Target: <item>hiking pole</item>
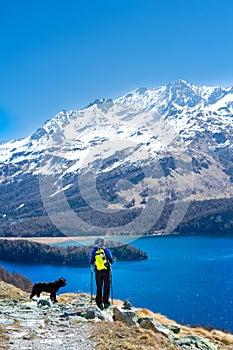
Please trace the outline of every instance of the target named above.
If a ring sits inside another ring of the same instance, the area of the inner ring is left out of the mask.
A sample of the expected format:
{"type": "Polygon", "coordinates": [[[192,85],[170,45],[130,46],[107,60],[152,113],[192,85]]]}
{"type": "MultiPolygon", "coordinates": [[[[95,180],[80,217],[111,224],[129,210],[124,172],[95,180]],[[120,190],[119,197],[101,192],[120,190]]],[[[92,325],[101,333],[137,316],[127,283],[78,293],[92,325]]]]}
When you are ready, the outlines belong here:
{"type": "Polygon", "coordinates": [[[111,296],[112,306],[113,304],[113,289],[112,274],[112,267],[110,271],[110,276],[111,290],[111,296]]]}
{"type": "Polygon", "coordinates": [[[90,269],[91,273],[91,282],[90,280],[91,284],[90,282],[91,296],[91,306],[92,304],[93,287],[93,274],[92,265],[91,267],[91,271],[90,269]]]}

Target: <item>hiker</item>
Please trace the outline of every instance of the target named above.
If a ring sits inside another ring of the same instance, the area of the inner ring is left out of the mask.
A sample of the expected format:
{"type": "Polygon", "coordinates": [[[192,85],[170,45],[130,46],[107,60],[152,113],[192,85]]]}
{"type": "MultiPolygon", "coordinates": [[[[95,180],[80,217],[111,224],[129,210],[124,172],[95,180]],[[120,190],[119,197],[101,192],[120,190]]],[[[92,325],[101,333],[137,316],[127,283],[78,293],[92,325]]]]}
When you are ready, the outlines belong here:
{"type": "Polygon", "coordinates": [[[95,300],[98,307],[102,310],[109,307],[110,305],[109,299],[111,279],[111,265],[113,262],[113,258],[110,250],[105,248],[105,240],[99,237],[95,242],[95,247],[92,252],[91,257],[91,273],[95,270],[96,286],[96,298],[95,300]]]}

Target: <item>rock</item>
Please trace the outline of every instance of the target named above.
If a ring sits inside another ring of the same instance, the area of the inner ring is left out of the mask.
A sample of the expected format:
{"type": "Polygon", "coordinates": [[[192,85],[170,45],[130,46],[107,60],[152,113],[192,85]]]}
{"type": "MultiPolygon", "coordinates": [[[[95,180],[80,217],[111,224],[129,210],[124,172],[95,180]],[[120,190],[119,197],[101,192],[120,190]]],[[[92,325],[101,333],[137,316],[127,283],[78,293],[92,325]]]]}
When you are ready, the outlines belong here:
{"type": "Polygon", "coordinates": [[[61,321],[57,322],[57,325],[60,327],[69,327],[70,325],[71,324],[67,321],[61,321]]]}
{"type": "Polygon", "coordinates": [[[146,317],[142,318],[141,317],[138,321],[141,327],[145,329],[150,329],[156,332],[159,332],[163,334],[171,340],[175,339],[174,338],[169,329],[158,322],[152,318],[146,317]]]}
{"type": "Polygon", "coordinates": [[[66,318],[70,316],[70,314],[66,312],[62,313],[64,314],[59,315],[60,318],[66,318]]]}
{"type": "Polygon", "coordinates": [[[202,337],[192,335],[192,336],[187,337],[192,340],[199,349],[214,350],[218,350],[218,346],[212,343],[207,339],[202,337]]]}
{"type": "Polygon", "coordinates": [[[23,331],[19,332],[21,331],[14,331],[16,332],[12,332],[11,335],[13,338],[24,338],[29,334],[27,332],[23,331]]]}
{"type": "Polygon", "coordinates": [[[208,339],[198,336],[192,335],[190,335],[184,338],[180,337],[179,339],[176,339],[176,343],[177,345],[182,347],[182,349],[205,350],[219,350],[219,349],[218,345],[211,343],[208,339]]]}
{"type": "Polygon", "coordinates": [[[126,310],[118,306],[114,306],[112,310],[113,310],[113,317],[114,321],[120,321],[125,323],[130,326],[132,325],[136,325],[138,320],[138,312],[136,309],[126,310]]]}
{"type": "Polygon", "coordinates": [[[127,300],[123,303],[123,309],[129,310],[133,308],[132,307],[131,303],[127,300]]]}
{"type": "Polygon", "coordinates": [[[11,314],[10,312],[10,317],[15,319],[22,320],[32,320],[36,319],[40,317],[39,313],[33,311],[27,312],[18,310],[14,310],[11,314]]]}
{"type": "Polygon", "coordinates": [[[105,318],[103,314],[98,308],[94,307],[87,309],[81,316],[87,319],[92,319],[97,318],[101,320],[105,320],[105,318]]]}
{"type": "Polygon", "coordinates": [[[167,328],[172,332],[175,334],[179,334],[180,330],[180,327],[176,325],[172,325],[164,324],[162,325],[167,328]]]}
{"type": "Polygon", "coordinates": [[[62,346],[63,345],[63,341],[60,339],[43,339],[45,340],[41,340],[41,343],[45,346],[47,347],[48,345],[51,349],[51,346],[54,350],[55,349],[59,346],[62,346]]]}
{"type": "Polygon", "coordinates": [[[35,301],[29,301],[31,302],[26,302],[21,305],[20,306],[21,309],[36,309],[37,307],[37,302],[35,301]]]}
{"type": "Polygon", "coordinates": [[[52,305],[50,301],[46,299],[39,299],[37,303],[38,306],[46,306],[51,307],[52,305]]]}
{"type": "Polygon", "coordinates": [[[107,309],[106,309],[102,311],[103,316],[104,314],[105,321],[109,322],[113,322],[113,314],[112,307],[107,309]]]}
{"type": "MultiPolygon", "coordinates": [[[[37,320],[28,319],[30,320],[19,320],[20,325],[24,327],[39,328],[45,328],[45,321],[40,319],[36,319],[37,320]]],[[[38,317],[39,318],[39,314],[38,317]]]]}
{"type": "Polygon", "coordinates": [[[104,320],[108,322],[113,322],[113,318],[111,314],[111,312],[104,311],[100,311],[99,309],[100,308],[88,306],[90,307],[84,306],[86,307],[79,308],[72,312],[68,312],[66,311],[58,316],[61,318],[75,317],[78,321],[78,319],[81,321],[92,320],[96,319],[97,320],[104,320]]]}
{"type": "Polygon", "coordinates": [[[13,319],[9,319],[5,317],[1,317],[0,320],[0,324],[2,325],[3,324],[7,325],[15,323],[14,322],[14,320],[13,319]]]}

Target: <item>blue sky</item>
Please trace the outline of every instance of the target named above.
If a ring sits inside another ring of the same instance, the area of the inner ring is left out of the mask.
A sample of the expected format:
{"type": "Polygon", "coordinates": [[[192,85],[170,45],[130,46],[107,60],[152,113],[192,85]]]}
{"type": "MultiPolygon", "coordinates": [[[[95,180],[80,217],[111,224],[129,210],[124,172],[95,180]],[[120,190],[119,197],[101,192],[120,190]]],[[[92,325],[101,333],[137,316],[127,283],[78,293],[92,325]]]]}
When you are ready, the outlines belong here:
{"type": "Polygon", "coordinates": [[[28,136],[55,114],[63,109],[80,109],[96,98],[116,98],[133,89],[143,86],[151,88],[160,86],[183,78],[192,84],[233,86],[233,0],[227,0],[73,0],[0,0],[0,46],[0,137],[2,141],[28,136]]]}

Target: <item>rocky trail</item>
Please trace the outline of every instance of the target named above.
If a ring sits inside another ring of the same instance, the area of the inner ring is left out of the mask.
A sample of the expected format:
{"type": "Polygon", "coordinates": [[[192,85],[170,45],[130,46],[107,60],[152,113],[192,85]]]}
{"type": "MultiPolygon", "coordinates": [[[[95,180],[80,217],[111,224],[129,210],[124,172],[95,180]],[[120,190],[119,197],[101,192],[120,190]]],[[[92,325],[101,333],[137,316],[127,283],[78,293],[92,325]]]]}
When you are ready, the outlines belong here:
{"type": "Polygon", "coordinates": [[[100,349],[104,350],[111,349],[138,349],[146,350],[159,349],[212,350],[233,349],[233,335],[216,330],[208,331],[201,328],[192,328],[180,325],[159,314],[154,314],[148,310],[134,308],[127,300],[123,303],[115,300],[113,305],[102,311],[96,307],[94,302],[90,302],[90,296],[86,294],[62,294],[58,296],[58,303],[51,303],[47,295],[42,295],[39,299],[29,300],[28,294],[4,282],[0,282],[0,349],[41,350],[60,349],[83,350],[100,349]]]}

